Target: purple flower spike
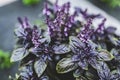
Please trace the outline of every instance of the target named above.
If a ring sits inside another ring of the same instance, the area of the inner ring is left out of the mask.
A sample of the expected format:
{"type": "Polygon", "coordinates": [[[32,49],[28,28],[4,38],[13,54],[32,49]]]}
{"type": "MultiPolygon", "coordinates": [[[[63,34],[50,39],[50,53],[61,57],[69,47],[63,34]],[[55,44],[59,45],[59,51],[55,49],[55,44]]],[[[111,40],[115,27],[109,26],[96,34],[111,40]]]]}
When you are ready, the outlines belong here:
{"type": "Polygon", "coordinates": [[[28,22],[27,16],[26,18],[25,16],[24,21],[19,17],[18,16],[18,20],[22,27],[22,28],[26,29],[24,28],[29,28],[30,26],[28,22]]]}
{"type": "Polygon", "coordinates": [[[102,21],[101,25],[100,23],[99,25],[95,32],[103,34],[105,29],[104,23],[105,24],[106,19],[105,17],[102,21]]]}
{"type": "Polygon", "coordinates": [[[92,19],[88,19],[87,24],[84,25],[84,29],[78,34],[78,36],[80,39],[81,40],[84,42],[87,42],[90,38],[92,34],[94,31],[94,30],[90,28],[92,27],[90,27],[92,23],[92,19]]]}
{"type": "Polygon", "coordinates": [[[34,26],[33,28],[32,37],[32,41],[34,45],[35,49],[36,48],[40,45],[39,38],[40,40],[40,33],[37,27],[38,26],[34,26]]]}
{"type": "Polygon", "coordinates": [[[83,10],[80,8],[76,7],[75,10],[76,8],[76,12],[81,14],[85,20],[89,19],[90,18],[94,19],[95,18],[102,18],[101,14],[88,14],[87,12],[88,10],[87,9],[83,10]]]}
{"type": "Polygon", "coordinates": [[[26,16],[24,19],[24,21],[19,17],[18,19],[19,23],[23,26],[19,29],[21,30],[16,30],[15,35],[16,33],[18,38],[22,38],[23,40],[23,42],[22,42],[26,49],[27,48],[31,47],[38,48],[43,42],[44,44],[45,39],[42,38],[44,37],[40,34],[42,34],[41,29],[39,29],[36,25],[32,26],[30,26],[29,22],[26,16]],[[28,46],[31,45],[33,46],[28,46]]]}
{"type": "Polygon", "coordinates": [[[24,28],[23,22],[21,18],[22,17],[18,17],[18,19],[19,23],[23,26],[21,27],[24,28]]]}
{"type": "Polygon", "coordinates": [[[45,16],[49,16],[50,14],[50,13],[47,3],[44,4],[45,8],[43,9],[43,13],[45,16]]]}
{"type": "Polygon", "coordinates": [[[75,22],[75,19],[73,19],[77,16],[77,12],[74,12],[74,14],[70,15],[69,11],[70,9],[70,2],[66,3],[61,6],[60,7],[57,3],[59,2],[57,0],[56,3],[52,9],[48,8],[47,4],[45,4],[45,8],[43,12],[44,12],[44,14],[46,17],[46,22],[48,26],[50,35],[52,38],[52,39],[60,41],[68,39],[69,35],[70,35],[70,31],[72,27],[72,26],[75,22]],[[48,12],[51,14],[50,16],[48,13],[48,12]]]}
{"type": "Polygon", "coordinates": [[[24,20],[25,20],[25,22],[26,28],[30,26],[28,22],[28,18],[26,16],[24,20]]]}

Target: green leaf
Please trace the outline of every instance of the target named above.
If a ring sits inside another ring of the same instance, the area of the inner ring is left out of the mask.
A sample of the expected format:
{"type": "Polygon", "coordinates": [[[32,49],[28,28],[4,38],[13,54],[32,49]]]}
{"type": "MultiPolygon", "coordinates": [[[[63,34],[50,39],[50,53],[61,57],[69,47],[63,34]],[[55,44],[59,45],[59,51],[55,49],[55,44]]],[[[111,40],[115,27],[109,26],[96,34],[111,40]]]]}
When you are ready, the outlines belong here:
{"type": "Polygon", "coordinates": [[[66,44],[62,44],[60,45],[55,45],[53,48],[53,49],[56,55],[57,54],[64,54],[69,52],[70,50],[69,46],[66,44]]]}
{"type": "Polygon", "coordinates": [[[21,60],[29,54],[30,53],[26,50],[24,49],[26,48],[19,48],[14,50],[10,60],[11,62],[15,62],[21,60]]]}
{"type": "Polygon", "coordinates": [[[40,2],[40,0],[22,0],[23,4],[26,5],[34,5],[40,2]]]}
{"type": "Polygon", "coordinates": [[[80,41],[80,39],[78,39],[78,38],[74,36],[70,36],[69,41],[70,39],[70,44],[69,42],[70,46],[69,44],[70,48],[70,50],[71,48],[73,52],[76,52],[77,48],[85,48],[85,44],[80,41]]]}
{"type": "Polygon", "coordinates": [[[120,7],[120,0],[100,0],[106,3],[111,7],[113,8],[118,7],[120,7]]]}
{"type": "Polygon", "coordinates": [[[10,53],[6,52],[2,50],[0,50],[0,67],[1,69],[5,68],[9,68],[12,64],[11,62],[10,64],[10,53]]]}
{"type": "Polygon", "coordinates": [[[114,57],[111,53],[106,50],[102,49],[98,51],[100,52],[98,54],[101,60],[108,61],[113,59],[114,57]]]}
{"type": "Polygon", "coordinates": [[[60,73],[66,73],[71,71],[77,68],[78,66],[79,65],[75,64],[71,58],[64,58],[58,62],[56,68],[57,72],[60,73]]]}
{"type": "Polygon", "coordinates": [[[42,75],[45,70],[47,66],[47,65],[43,59],[40,59],[36,61],[34,65],[34,68],[37,75],[39,77],[42,75]]]}

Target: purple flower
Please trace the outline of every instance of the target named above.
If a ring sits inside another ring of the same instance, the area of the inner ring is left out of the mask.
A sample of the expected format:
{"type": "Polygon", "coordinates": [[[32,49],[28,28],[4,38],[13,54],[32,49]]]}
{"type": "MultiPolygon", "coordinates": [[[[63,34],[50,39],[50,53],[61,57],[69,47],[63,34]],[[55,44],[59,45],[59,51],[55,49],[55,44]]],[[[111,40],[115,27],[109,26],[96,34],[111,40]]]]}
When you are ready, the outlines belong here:
{"type": "Polygon", "coordinates": [[[105,29],[104,23],[105,24],[106,19],[105,17],[99,25],[95,32],[103,34],[105,29]]]}
{"type": "Polygon", "coordinates": [[[57,1],[53,9],[48,8],[48,6],[49,5],[45,4],[45,8],[43,12],[44,12],[44,14],[46,17],[46,22],[49,28],[49,32],[52,39],[56,41],[56,40],[59,41],[65,41],[70,35],[71,28],[72,26],[75,22],[74,18],[75,18],[77,14],[76,13],[75,11],[74,14],[70,15],[69,11],[70,7],[70,3],[69,2],[64,4],[61,6],[60,7],[57,3],[57,1]]]}
{"type": "Polygon", "coordinates": [[[15,32],[15,33],[19,40],[23,39],[22,40],[21,42],[23,42],[19,45],[22,45],[26,48],[34,47],[37,48],[40,46],[42,46],[40,45],[44,42],[40,40],[44,38],[43,37],[41,34],[42,34],[40,29],[35,25],[32,27],[29,23],[27,18],[23,18],[25,19],[23,21],[19,16],[18,20],[21,25],[21,27],[18,27],[15,32]]]}
{"type": "Polygon", "coordinates": [[[27,17],[24,18],[24,21],[19,17],[18,16],[18,20],[22,27],[23,28],[25,29],[26,28],[30,27],[30,23],[29,25],[27,17]]]}
{"type": "Polygon", "coordinates": [[[98,53],[96,49],[97,47],[97,45],[91,41],[91,37],[94,32],[94,28],[93,30],[91,26],[92,22],[92,19],[90,19],[92,18],[88,19],[86,24],[83,26],[83,30],[81,30],[79,34],[78,33],[77,37],[71,37],[70,40],[70,47],[73,53],[74,53],[72,57],[72,60],[76,63],[83,69],[87,70],[88,68],[88,64],[91,64],[88,62],[92,60],[91,59],[92,57],[95,61],[96,60],[97,54],[98,53]]]}
{"type": "Polygon", "coordinates": [[[99,25],[98,25],[97,29],[94,29],[94,33],[91,37],[92,40],[95,41],[100,40],[104,40],[107,34],[106,33],[106,29],[104,24],[105,24],[106,19],[105,17],[99,25]]]}
{"type": "Polygon", "coordinates": [[[38,48],[41,43],[40,40],[42,38],[41,33],[38,29],[37,26],[35,26],[33,27],[32,36],[32,43],[33,43],[35,48],[38,48]]]}
{"type": "Polygon", "coordinates": [[[94,31],[95,30],[91,28],[92,20],[93,19],[88,19],[87,24],[84,25],[83,30],[78,34],[78,38],[79,37],[81,41],[86,42],[89,40],[94,31]]]}
{"type": "Polygon", "coordinates": [[[80,13],[83,17],[85,20],[86,20],[90,18],[94,19],[95,18],[101,18],[104,17],[100,15],[102,14],[88,14],[87,11],[88,13],[88,9],[82,10],[81,8],[75,7],[76,12],[79,14],[80,13]]]}

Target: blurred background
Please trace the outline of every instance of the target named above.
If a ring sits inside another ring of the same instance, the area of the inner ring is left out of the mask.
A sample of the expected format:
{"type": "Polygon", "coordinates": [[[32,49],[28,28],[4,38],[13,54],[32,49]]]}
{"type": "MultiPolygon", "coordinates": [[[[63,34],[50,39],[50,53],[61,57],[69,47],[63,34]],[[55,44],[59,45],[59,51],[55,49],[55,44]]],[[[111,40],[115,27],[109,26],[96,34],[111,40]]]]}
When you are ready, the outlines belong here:
{"type": "MultiPolygon", "coordinates": [[[[10,57],[14,48],[15,41],[14,32],[15,26],[17,22],[17,17],[28,17],[31,22],[34,23],[38,20],[43,20],[41,19],[42,15],[42,10],[44,6],[44,2],[48,2],[51,3],[52,1],[53,0],[46,1],[48,0],[0,0],[0,74],[1,76],[0,80],[8,80],[9,75],[14,76],[17,71],[18,67],[18,63],[10,63],[10,57]]],[[[77,0],[81,3],[79,4],[82,4],[82,1],[84,1],[88,2],[93,5],[93,6],[101,9],[109,15],[114,17],[119,23],[120,19],[120,1],[118,0],[77,0]]],[[[84,5],[86,5],[88,4],[86,2],[84,5]]],[[[63,4],[64,2],[64,0],[63,0],[63,4]]],[[[91,6],[92,5],[88,5],[89,6],[91,6]]],[[[89,8],[88,9],[89,11],[89,8]]]]}

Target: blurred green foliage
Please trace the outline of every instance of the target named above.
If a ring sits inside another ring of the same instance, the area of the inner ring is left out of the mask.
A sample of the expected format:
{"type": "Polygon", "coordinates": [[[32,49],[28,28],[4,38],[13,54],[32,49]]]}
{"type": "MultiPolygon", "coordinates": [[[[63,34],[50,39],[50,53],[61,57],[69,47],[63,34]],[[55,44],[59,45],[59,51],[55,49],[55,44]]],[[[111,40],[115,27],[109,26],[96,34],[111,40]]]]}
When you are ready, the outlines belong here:
{"type": "Polygon", "coordinates": [[[116,7],[120,7],[120,0],[100,0],[106,3],[110,6],[114,8],[116,7]]]}
{"type": "Polygon", "coordinates": [[[42,0],[22,0],[23,4],[29,6],[29,5],[33,5],[37,4],[42,0]]]}
{"type": "Polygon", "coordinates": [[[10,62],[10,53],[6,52],[5,52],[2,50],[0,50],[0,69],[9,68],[11,68],[9,67],[13,64],[11,63],[10,62]]]}

